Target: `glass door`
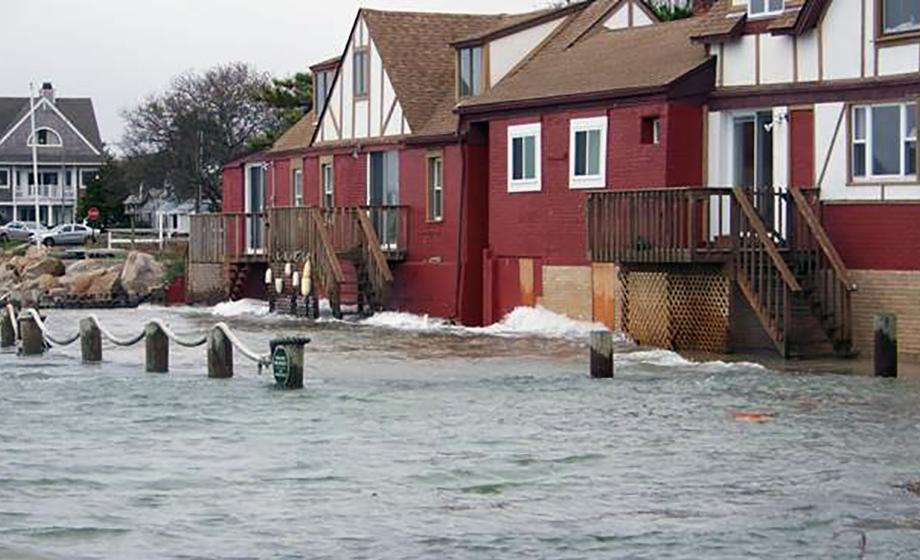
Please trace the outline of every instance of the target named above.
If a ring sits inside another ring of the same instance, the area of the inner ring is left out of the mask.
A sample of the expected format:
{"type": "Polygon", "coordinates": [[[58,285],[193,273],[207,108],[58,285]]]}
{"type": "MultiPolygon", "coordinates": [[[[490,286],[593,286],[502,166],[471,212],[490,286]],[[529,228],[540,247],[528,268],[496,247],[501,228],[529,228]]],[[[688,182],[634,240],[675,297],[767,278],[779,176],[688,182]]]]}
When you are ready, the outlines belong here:
{"type": "Polygon", "coordinates": [[[381,244],[385,250],[393,250],[397,248],[399,227],[398,220],[399,188],[399,153],[394,151],[370,153],[369,160],[368,204],[371,208],[371,217],[381,244]]]}
{"type": "Polygon", "coordinates": [[[734,121],[734,186],[739,186],[748,190],[755,205],[768,228],[776,230],[776,193],[773,174],[773,116],[771,111],[764,111],[736,117],[734,121]]]}
{"type": "Polygon", "coordinates": [[[260,215],[264,212],[265,188],[265,171],[261,163],[248,166],[246,170],[246,190],[245,195],[246,209],[246,247],[248,253],[260,253],[264,248],[264,218],[260,215]]]}

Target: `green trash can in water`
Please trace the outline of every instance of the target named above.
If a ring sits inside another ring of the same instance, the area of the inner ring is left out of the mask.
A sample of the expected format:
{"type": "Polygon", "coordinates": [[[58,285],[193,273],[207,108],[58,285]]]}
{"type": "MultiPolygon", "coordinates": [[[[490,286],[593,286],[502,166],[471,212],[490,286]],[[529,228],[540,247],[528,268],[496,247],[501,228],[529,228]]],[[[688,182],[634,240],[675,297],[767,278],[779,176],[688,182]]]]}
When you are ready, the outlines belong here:
{"type": "Polygon", "coordinates": [[[304,348],[311,340],[307,337],[286,337],[277,339],[271,341],[271,366],[273,376],[278,387],[285,389],[303,389],[304,352],[304,348]]]}

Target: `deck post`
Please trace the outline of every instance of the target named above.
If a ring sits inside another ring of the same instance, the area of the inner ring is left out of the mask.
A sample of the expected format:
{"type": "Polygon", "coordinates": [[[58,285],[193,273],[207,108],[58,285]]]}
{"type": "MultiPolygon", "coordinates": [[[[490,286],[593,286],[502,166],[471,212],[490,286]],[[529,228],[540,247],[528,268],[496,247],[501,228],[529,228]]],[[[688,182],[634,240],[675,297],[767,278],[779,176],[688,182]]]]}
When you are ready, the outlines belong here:
{"type": "Polygon", "coordinates": [[[884,315],[877,315],[874,320],[875,343],[874,350],[874,374],[879,377],[894,378],[898,377],[898,353],[897,330],[897,316],[889,314],[884,315]]]}
{"type": "Polygon", "coordinates": [[[232,378],[234,373],[233,368],[233,345],[222,329],[218,328],[214,328],[209,334],[207,356],[209,378],[220,379],[232,378]]]}
{"type": "Polygon", "coordinates": [[[0,348],[10,348],[16,345],[16,335],[12,317],[11,317],[8,309],[4,308],[0,310],[0,348]]]}
{"type": "Polygon", "coordinates": [[[19,319],[19,324],[21,339],[20,354],[26,356],[34,356],[43,354],[46,348],[44,336],[38,324],[32,316],[27,314],[22,314],[19,319]]]}
{"type": "Polygon", "coordinates": [[[145,329],[146,363],[146,371],[149,373],[168,373],[169,369],[169,340],[166,334],[156,322],[150,322],[145,329]]]}
{"type": "Polygon", "coordinates": [[[80,323],[80,334],[82,359],[84,363],[98,363],[102,361],[102,339],[101,332],[95,321],[91,318],[83,318],[80,323]]]}
{"type": "Polygon", "coordinates": [[[271,362],[272,372],[278,387],[285,389],[303,389],[304,349],[305,345],[310,342],[310,338],[304,337],[288,337],[272,340],[270,344],[271,352],[271,362]]]}
{"type": "Polygon", "coordinates": [[[592,332],[590,336],[590,369],[591,377],[597,379],[609,379],[614,377],[614,357],[613,336],[611,331],[607,330],[592,332]]]}

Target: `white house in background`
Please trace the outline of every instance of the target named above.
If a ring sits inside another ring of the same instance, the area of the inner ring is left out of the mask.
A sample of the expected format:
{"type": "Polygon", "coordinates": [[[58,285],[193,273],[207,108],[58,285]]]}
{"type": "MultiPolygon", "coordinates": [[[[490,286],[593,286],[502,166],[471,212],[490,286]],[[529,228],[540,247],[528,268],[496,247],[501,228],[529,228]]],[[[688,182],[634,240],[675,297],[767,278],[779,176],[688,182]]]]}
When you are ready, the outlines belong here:
{"type": "Polygon", "coordinates": [[[103,148],[92,102],[89,98],[57,98],[52,83],[45,83],[34,103],[35,139],[32,134],[30,99],[26,97],[0,97],[0,222],[15,220],[33,222],[37,219],[43,224],[52,225],[73,221],[78,200],[83,190],[94,178],[103,163],[103,148]],[[33,143],[36,147],[38,164],[38,178],[33,173],[33,143]]]}
{"type": "Polygon", "coordinates": [[[183,201],[179,200],[166,189],[147,189],[143,184],[138,188],[138,192],[127,197],[124,202],[125,215],[133,220],[135,226],[155,229],[159,230],[162,226],[164,234],[168,236],[183,235],[188,235],[190,231],[190,217],[195,211],[195,202],[191,200],[183,201]]]}

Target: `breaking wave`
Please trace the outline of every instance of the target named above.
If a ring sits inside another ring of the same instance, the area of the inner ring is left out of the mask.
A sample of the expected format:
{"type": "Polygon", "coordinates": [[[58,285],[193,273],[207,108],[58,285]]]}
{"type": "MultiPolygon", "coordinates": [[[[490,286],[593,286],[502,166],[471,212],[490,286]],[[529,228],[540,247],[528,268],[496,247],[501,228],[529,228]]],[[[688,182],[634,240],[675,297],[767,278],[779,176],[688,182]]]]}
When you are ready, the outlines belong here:
{"type": "Polygon", "coordinates": [[[241,300],[224,302],[216,305],[208,311],[215,316],[226,318],[243,317],[260,317],[269,315],[270,312],[268,303],[264,301],[253,299],[243,299],[241,300]]]}

